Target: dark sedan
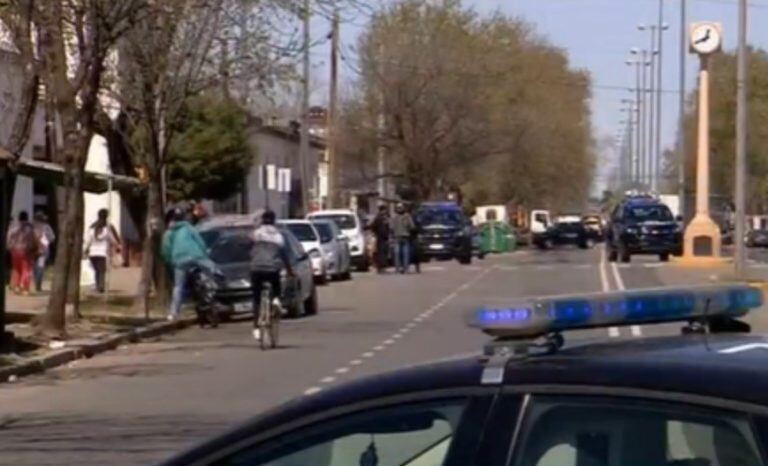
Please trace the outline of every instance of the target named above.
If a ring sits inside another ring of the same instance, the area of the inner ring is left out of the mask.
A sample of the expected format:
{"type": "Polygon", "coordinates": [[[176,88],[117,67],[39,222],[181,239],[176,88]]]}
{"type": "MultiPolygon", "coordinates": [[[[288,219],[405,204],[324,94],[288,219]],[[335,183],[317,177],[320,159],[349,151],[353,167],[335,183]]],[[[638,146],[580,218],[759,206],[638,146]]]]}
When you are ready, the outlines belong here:
{"type": "Polygon", "coordinates": [[[754,229],[749,231],[746,238],[746,243],[748,247],[768,247],[768,230],[760,229],[754,229]]]}
{"type": "Polygon", "coordinates": [[[551,249],[557,246],[573,245],[584,249],[588,249],[593,247],[595,243],[595,239],[593,235],[585,226],[581,221],[566,221],[556,223],[541,234],[534,236],[534,244],[541,249],[551,249]]]}

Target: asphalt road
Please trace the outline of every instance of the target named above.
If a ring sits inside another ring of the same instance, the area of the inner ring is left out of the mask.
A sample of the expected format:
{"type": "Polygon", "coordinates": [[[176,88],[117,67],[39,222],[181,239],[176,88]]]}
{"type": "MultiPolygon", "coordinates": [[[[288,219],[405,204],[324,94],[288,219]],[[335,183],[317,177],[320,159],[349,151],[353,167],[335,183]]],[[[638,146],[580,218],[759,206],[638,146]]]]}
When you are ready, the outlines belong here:
{"type": "MultiPolygon", "coordinates": [[[[633,258],[633,264],[606,264],[602,248],[585,251],[573,249],[542,252],[527,250],[474,262],[470,267],[451,262],[425,263],[422,275],[356,275],[352,281],[322,287],[320,293],[321,312],[318,316],[282,323],[282,348],[263,353],[251,339],[248,322],[231,323],[214,330],[190,329],[155,341],[129,346],[40,375],[0,386],[0,463],[18,465],[135,465],[152,463],[292,397],[304,396],[356,377],[449,356],[478,352],[487,338],[464,325],[463,314],[477,306],[504,303],[518,297],[650,287],[663,285],[707,282],[719,278],[703,270],[684,269],[649,258],[633,258]]],[[[594,330],[567,337],[593,339],[634,338],[679,331],[676,326],[665,326],[594,330]]],[[[768,321],[756,322],[758,329],[768,328],[768,321]]]]}

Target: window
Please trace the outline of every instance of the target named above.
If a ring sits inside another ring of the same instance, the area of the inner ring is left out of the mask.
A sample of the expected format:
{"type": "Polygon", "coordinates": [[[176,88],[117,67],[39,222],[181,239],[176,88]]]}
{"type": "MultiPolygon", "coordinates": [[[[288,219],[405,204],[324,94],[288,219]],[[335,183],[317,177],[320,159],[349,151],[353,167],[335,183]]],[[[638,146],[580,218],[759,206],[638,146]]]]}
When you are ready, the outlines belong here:
{"type": "Polygon", "coordinates": [[[319,215],[314,215],[310,218],[317,220],[330,220],[337,224],[340,229],[355,229],[357,226],[354,216],[349,214],[321,214],[319,215]]]}
{"type": "Polygon", "coordinates": [[[395,407],[378,409],[337,419],[301,430],[291,434],[283,435],[273,441],[237,453],[217,463],[217,466],[349,466],[355,465],[386,466],[438,466],[443,465],[464,409],[464,401],[453,401],[414,405],[399,405],[395,407]]]}
{"type": "Polygon", "coordinates": [[[427,226],[432,225],[443,225],[460,226],[465,223],[465,217],[460,211],[456,210],[426,209],[422,209],[417,212],[416,216],[416,220],[418,224],[427,226]]]}
{"type": "Polygon", "coordinates": [[[321,243],[325,244],[331,242],[334,238],[333,229],[331,225],[332,224],[320,222],[313,224],[317,230],[319,234],[321,243]]]}
{"type": "Polygon", "coordinates": [[[648,403],[629,400],[601,401],[590,399],[576,399],[571,402],[544,399],[535,403],[528,415],[529,423],[524,435],[517,466],[614,466],[637,465],[672,466],[760,466],[761,462],[749,424],[746,419],[726,412],[701,410],[693,407],[648,403]]]}
{"type": "Polygon", "coordinates": [[[308,223],[289,223],[285,225],[296,237],[299,241],[304,242],[308,242],[317,241],[317,237],[314,228],[308,223]]]}
{"type": "Polygon", "coordinates": [[[635,206],[628,208],[628,218],[635,221],[670,221],[674,220],[671,212],[667,206],[661,205],[652,205],[650,206],[635,206]]]}

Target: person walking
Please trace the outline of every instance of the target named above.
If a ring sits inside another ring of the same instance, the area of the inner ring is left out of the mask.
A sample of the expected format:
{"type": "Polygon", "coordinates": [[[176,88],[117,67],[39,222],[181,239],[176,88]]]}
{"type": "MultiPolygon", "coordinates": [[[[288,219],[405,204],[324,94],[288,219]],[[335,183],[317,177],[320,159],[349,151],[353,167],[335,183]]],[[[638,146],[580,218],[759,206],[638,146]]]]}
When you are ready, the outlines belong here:
{"type": "Polygon", "coordinates": [[[120,238],[114,226],[108,220],[109,213],[107,209],[100,209],[97,214],[97,220],[90,225],[87,233],[84,251],[84,256],[88,258],[94,271],[96,287],[97,293],[104,293],[106,288],[106,275],[108,266],[113,253],[120,253],[120,238]]]}
{"type": "Polygon", "coordinates": [[[422,253],[420,244],[419,239],[419,235],[421,231],[417,216],[412,213],[411,216],[414,225],[411,231],[410,239],[411,259],[415,269],[416,273],[421,273],[420,265],[422,260],[422,253]]]}
{"type": "Polygon", "coordinates": [[[35,289],[38,293],[42,291],[42,283],[46,266],[50,255],[51,246],[55,240],[56,236],[52,228],[48,222],[47,216],[43,212],[39,211],[35,214],[34,223],[34,229],[40,245],[39,251],[34,263],[33,273],[34,277],[35,289]]]}
{"type": "Polygon", "coordinates": [[[29,221],[29,217],[27,211],[21,211],[18,216],[18,222],[9,232],[7,239],[7,246],[10,253],[12,266],[11,280],[10,285],[13,292],[28,295],[30,291],[32,270],[33,263],[40,249],[40,245],[34,230],[34,226],[29,221]]]}
{"type": "Polygon", "coordinates": [[[388,266],[390,249],[389,245],[390,239],[390,221],[387,206],[381,205],[376,216],[370,226],[370,229],[374,236],[375,240],[375,248],[374,262],[378,273],[383,273],[388,266]]]}
{"type": "Polygon", "coordinates": [[[402,204],[398,204],[394,215],[391,222],[391,229],[395,244],[395,265],[397,273],[407,273],[409,268],[411,257],[411,235],[415,226],[411,216],[402,204]]]}
{"type": "Polygon", "coordinates": [[[173,289],[169,312],[167,317],[169,321],[176,320],[180,313],[186,285],[188,281],[190,272],[196,267],[203,267],[212,275],[216,273],[216,266],[209,257],[208,248],[201,235],[188,220],[190,216],[181,209],[176,208],[170,210],[166,216],[168,226],[162,240],[161,254],[165,262],[173,272],[173,289]]]}

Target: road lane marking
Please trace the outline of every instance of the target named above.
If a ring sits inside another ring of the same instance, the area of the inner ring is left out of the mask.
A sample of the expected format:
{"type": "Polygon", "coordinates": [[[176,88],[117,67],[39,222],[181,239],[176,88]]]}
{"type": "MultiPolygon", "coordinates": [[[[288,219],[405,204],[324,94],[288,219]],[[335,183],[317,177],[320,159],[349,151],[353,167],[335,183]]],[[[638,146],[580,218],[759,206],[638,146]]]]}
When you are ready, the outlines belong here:
{"type": "Polygon", "coordinates": [[[403,337],[402,333],[396,333],[392,335],[392,339],[401,339],[403,337]]]}
{"type": "Polygon", "coordinates": [[[410,322],[406,324],[406,328],[407,328],[411,329],[416,327],[416,324],[412,322],[410,322]]]}
{"type": "Polygon", "coordinates": [[[393,345],[395,342],[396,341],[392,339],[388,339],[384,341],[381,343],[384,345],[393,345]]]}
{"type": "Polygon", "coordinates": [[[364,358],[370,358],[374,357],[374,353],[372,352],[366,352],[361,355],[364,358]]]}
{"type": "MultiPolygon", "coordinates": [[[[617,266],[616,267],[616,263],[612,263],[611,266],[612,272],[615,280],[616,286],[618,291],[625,291],[626,289],[625,285],[617,266]]],[[[630,326],[631,336],[638,337],[642,336],[642,328],[637,325],[630,326]]]]}
{"type": "Polygon", "coordinates": [[[350,369],[347,367],[341,367],[333,371],[337,374],[344,374],[348,372],[349,372],[350,369]]]}
{"type": "Polygon", "coordinates": [[[646,263],[641,265],[644,267],[647,268],[655,268],[662,267],[666,265],[665,263],[646,263]]]}
{"type": "Polygon", "coordinates": [[[375,347],[372,349],[375,351],[382,351],[386,348],[382,345],[380,345],[375,347]]]}
{"type": "Polygon", "coordinates": [[[350,361],[349,360],[349,365],[354,366],[362,365],[363,361],[359,359],[355,359],[350,361]]]}
{"type": "Polygon", "coordinates": [[[322,389],[323,388],[314,386],[315,387],[310,387],[309,389],[305,390],[304,395],[309,396],[313,395],[322,391],[322,389]]]}
{"type": "Polygon", "coordinates": [[[336,378],[332,376],[328,376],[321,379],[320,382],[324,384],[329,384],[335,381],[336,379],[336,378]]]}
{"type": "MultiPolygon", "coordinates": [[[[607,273],[605,269],[607,264],[606,257],[605,248],[601,248],[601,254],[599,268],[600,279],[603,292],[607,292],[611,291],[611,288],[607,273]]],[[[613,326],[608,328],[608,334],[610,338],[616,338],[620,337],[620,332],[618,327],[613,326]]]]}

